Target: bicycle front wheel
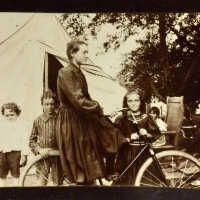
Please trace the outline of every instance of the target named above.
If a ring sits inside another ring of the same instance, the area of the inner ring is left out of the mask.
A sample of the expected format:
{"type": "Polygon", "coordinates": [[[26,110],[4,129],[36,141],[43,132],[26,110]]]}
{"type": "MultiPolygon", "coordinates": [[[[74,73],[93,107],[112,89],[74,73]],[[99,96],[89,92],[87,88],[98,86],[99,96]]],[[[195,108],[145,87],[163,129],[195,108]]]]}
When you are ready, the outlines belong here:
{"type": "Polygon", "coordinates": [[[196,158],[189,154],[184,152],[173,150],[167,150],[156,154],[157,162],[151,157],[146,160],[138,171],[135,182],[135,186],[154,187],[163,187],[186,188],[200,188],[200,162],[196,158]]]}
{"type": "MultiPolygon", "coordinates": [[[[56,186],[55,183],[52,182],[50,174],[51,170],[49,167],[49,160],[52,158],[58,158],[59,156],[59,152],[55,150],[51,150],[47,158],[44,158],[40,155],[35,156],[24,169],[24,171],[20,179],[20,186],[26,187],[43,186],[56,186]]],[[[64,185],[68,186],[70,183],[63,175],[62,180],[62,184],[58,184],[60,185],[64,185]]]]}

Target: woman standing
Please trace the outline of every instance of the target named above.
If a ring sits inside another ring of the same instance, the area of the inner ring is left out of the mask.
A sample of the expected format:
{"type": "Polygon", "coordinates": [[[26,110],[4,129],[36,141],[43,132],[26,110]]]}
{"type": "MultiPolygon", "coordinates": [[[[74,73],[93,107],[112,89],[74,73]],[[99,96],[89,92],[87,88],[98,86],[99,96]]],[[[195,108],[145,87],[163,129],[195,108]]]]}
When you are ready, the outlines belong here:
{"type": "Polygon", "coordinates": [[[60,152],[61,164],[65,175],[71,182],[81,184],[91,184],[95,179],[107,176],[104,160],[104,156],[115,154],[121,145],[127,141],[120,133],[120,132],[108,119],[104,117],[102,108],[97,101],[92,100],[88,92],[88,88],[86,80],[80,69],[81,63],[86,63],[88,51],[86,42],[80,41],[71,41],[67,46],[67,55],[70,62],[68,66],[61,69],[58,74],[57,85],[58,96],[61,104],[58,117],[58,129],[57,140],[60,152]]]}
{"type": "MultiPolygon", "coordinates": [[[[123,105],[124,108],[129,108],[129,110],[125,112],[115,120],[116,126],[122,131],[124,136],[133,140],[139,139],[139,135],[145,135],[148,137],[159,137],[160,133],[158,128],[152,118],[145,113],[145,104],[143,96],[142,91],[138,89],[133,89],[135,90],[130,91],[125,95],[123,105]],[[134,123],[133,114],[137,123],[134,123]]],[[[129,144],[125,144],[120,150],[117,157],[116,164],[115,168],[117,173],[122,173],[123,171],[128,165],[137,155],[140,151],[142,147],[140,146],[130,146],[129,144]]],[[[142,160],[137,160],[134,164],[124,175],[116,184],[123,185],[127,185],[134,184],[135,180],[138,170],[145,159],[147,158],[148,154],[144,154],[146,155],[142,157],[142,160]]]]}

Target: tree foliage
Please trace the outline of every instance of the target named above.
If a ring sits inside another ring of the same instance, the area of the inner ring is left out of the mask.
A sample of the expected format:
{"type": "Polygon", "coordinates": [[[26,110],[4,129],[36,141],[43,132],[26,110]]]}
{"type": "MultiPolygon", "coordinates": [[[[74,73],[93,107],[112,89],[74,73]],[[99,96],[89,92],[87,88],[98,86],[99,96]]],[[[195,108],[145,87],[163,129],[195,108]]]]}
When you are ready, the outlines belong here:
{"type": "Polygon", "coordinates": [[[103,29],[105,25],[111,24],[117,30],[107,36],[106,40],[102,44],[106,53],[110,48],[117,49],[130,38],[138,34],[144,34],[144,36],[137,40],[138,47],[127,54],[121,65],[122,65],[122,69],[118,76],[121,83],[129,87],[135,84],[137,84],[144,88],[144,89],[150,97],[152,93],[161,98],[168,96],[173,96],[184,95],[187,102],[194,101],[200,97],[200,78],[198,74],[200,73],[199,65],[200,59],[199,53],[200,47],[200,15],[196,13],[112,13],[103,13],[85,14],[76,13],[72,14],[64,14],[62,18],[62,22],[65,26],[67,32],[72,36],[84,37],[86,39],[89,37],[97,37],[99,30],[103,29]]]}

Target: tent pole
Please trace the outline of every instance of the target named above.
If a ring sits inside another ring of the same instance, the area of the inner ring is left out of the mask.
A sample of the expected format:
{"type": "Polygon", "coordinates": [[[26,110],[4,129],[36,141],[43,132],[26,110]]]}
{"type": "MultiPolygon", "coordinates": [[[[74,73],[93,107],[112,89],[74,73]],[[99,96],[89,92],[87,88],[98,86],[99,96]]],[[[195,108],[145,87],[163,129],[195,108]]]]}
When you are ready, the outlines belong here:
{"type": "Polygon", "coordinates": [[[45,84],[44,89],[46,92],[49,88],[48,81],[48,54],[49,53],[45,52],[45,84]]]}

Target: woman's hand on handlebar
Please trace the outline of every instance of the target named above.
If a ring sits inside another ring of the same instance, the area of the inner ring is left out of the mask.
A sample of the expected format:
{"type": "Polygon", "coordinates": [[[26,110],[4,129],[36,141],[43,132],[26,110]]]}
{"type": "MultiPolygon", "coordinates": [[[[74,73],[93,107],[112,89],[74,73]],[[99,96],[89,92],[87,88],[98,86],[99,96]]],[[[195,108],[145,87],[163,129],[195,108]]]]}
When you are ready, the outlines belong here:
{"type": "Polygon", "coordinates": [[[117,109],[117,110],[112,112],[112,113],[106,114],[104,115],[110,118],[114,118],[118,115],[122,113],[124,111],[130,110],[127,108],[122,108],[121,109],[117,109]]]}
{"type": "Polygon", "coordinates": [[[142,128],[139,130],[139,134],[142,136],[146,136],[148,138],[152,138],[152,135],[148,133],[146,129],[142,128]]]}
{"type": "Polygon", "coordinates": [[[133,140],[138,140],[139,138],[139,137],[138,133],[132,133],[130,139],[133,140]]]}
{"type": "Polygon", "coordinates": [[[111,118],[114,118],[120,114],[120,111],[115,111],[109,114],[110,119],[111,118]]]}

